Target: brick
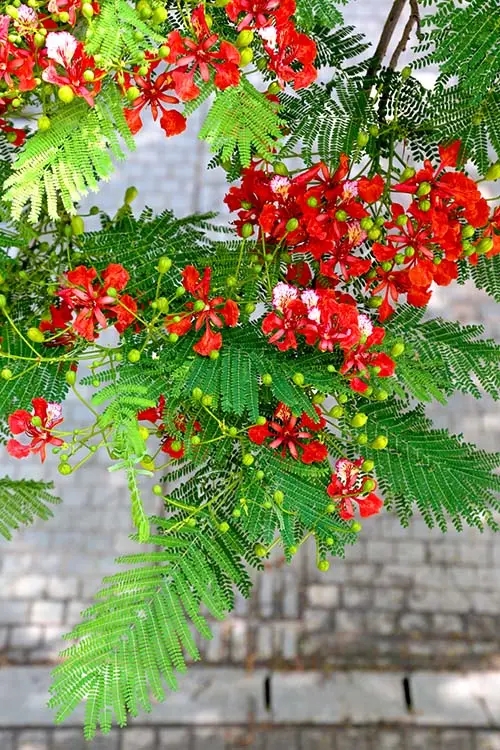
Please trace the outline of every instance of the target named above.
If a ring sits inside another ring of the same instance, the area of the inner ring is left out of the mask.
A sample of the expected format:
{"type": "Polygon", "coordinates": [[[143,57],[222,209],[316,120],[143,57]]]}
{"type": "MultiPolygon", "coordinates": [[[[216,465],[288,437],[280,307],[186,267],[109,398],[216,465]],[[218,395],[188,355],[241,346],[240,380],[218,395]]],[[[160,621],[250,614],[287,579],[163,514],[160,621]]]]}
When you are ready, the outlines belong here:
{"type": "Polygon", "coordinates": [[[367,633],[374,633],[378,635],[390,635],[391,633],[395,633],[396,625],[396,615],[391,612],[370,611],[366,615],[366,625],[367,633]]]}
{"type": "Polygon", "coordinates": [[[296,619],[299,612],[299,596],[298,581],[299,575],[296,569],[285,570],[282,577],[283,597],[283,617],[296,619]]]}
{"type": "Polygon", "coordinates": [[[336,627],[335,629],[337,633],[343,632],[350,633],[361,633],[365,630],[363,613],[359,612],[342,610],[338,610],[335,614],[335,621],[336,627]]]}
{"type": "Polygon", "coordinates": [[[455,544],[454,545],[444,542],[443,543],[431,545],[429,551],[429,558],[431,562],[456,563],[460,562],[460,552],[459,545],[455,544]]]}
{"type": "Polygon", "coordinates": [[[274,608],[274,571],[269,570],[262,573],[259,583],[258,595],[259,599],[259,608],[261,616],[265,618],[268,618],[272,616],[274,608]]]}
{"type": "Polygon", "coordinates": [[[391,588],[381,589],[377,588],[375,591],[375,597],[374,604],[376,609],[387,609],[396,611],[404,608],[407,594],[405,590],[396,588],[391,588]]]}
{"type": "Polygon", "coordinates": [[[212,638],[204,644],[205,646],[205,659],[209,662],[216,662],[221,660],[223,651],[222,636],[222,627],[220,623],[212,623],[211,628],[212,634],[212,638]]]}
{"type": "Polygon", "coordinates": [[[77,577],[67,578],[50,577],[48,585],[48,594],[49,598],[58,599],[71,599],[77,596],[78,594],[79,583],[77,577]]]}
{"type": "MultiPolygon", "coordinates": [[[[225,734],[223,729],[215,730],[209,729],[211,730],[199,730],[195,732],[194,741],[194,750],[225,750],[225,734]]],[[[166,745],[166,750],[168,750],[170,746],[166,745]]]]}
{"type": "Polygon", "coordinates": [[[436,614],[432,616],[432,629],[440,633],[449,634],[463,633],[464,629],[464,623],[461,617],[457,615],[447,614],[436,614]]]}
{"type": "Polygon", "coordinates": [[[0,600],[0,625],[14,625],[23,624],[26,622],[28,615],[28,602],[4,600],[0,600]]]}
{"type": "Polygon", "coordinates": [[[470,732],[466,731],[442,731],[441,738],[440,750],[472,750],[472,737],[470,732]]]}
{"type": "Polygon", "coordinates": [[[81,730],[57,729],[53,732],[52,745],[52,750],[85,750],[89,747],[89,743],[84,738],[81,730]]]}
{"type": "Polygon", "coordinates": [[[247,624],[244,620],[233,618],[231,621],[231,653],[232,661],[237,662],[243,662],[247,653],[247,642],[248,638],[247,631],[247,624]]]}
{"type": "Polygon", "coordinates": [[[12,732],[0,730],[0,748],[3,750],[14,750],[14,737],[12,732]]]}
{"type": "Polygon", "coordinates": [[[368,750],[369,747],[368,742],[368,735],[365,729],[347,729],[345,730],[339,730],[336,739],[336,750],[368,750]]]}
{"type": "MultiPolygon", "coordinates": [[[[82,621],[82,615],[81,613],[89,607],[91,603],[90,601],[77,600],[75,601],[70,601],[67,608],[66,612],[65,621],[68,626],[72,627],[82,621]]],[[[64,606],[58,603],[57,606],[64,606]]]]}
{"type": "Polygon", "coordinates": [[[156,750],[156,732],[152,729],[128,729],[122,732],[122,743],[121,750],[156,750]]]}
{"type": "Polygon", "coordinates": [[[159,735],[159,741],[158,750],[188,750],[190,747],[189,741],[190,739],[188,730],[174,729],[167,729],[165,730],[160,730],[159,735]]]}
{"type": "Polygon", "coordinates": [[[23,731],[19,733],[17,741],[17,750],[49,750],[49,734],[45,731],[23,731]]]}
{"type": "Polygon", "coordinates": [[[500,731],[495,731],[479,732],[475,734],[475,750],[500,750],[500,731]]]}
{"type": "Polygon", "coordinates": [[[333,744],[332,746],[333,739],[331,730],[325,729],[321,730],[306,730],[301,732],[300,737],[300,747],[306,750],[332,750],[333,744]]]}
{"type": "Polygon", "coordinates": [[[400,560],[403,563],[420,563],[424,562],[426,551],[425,543],[409,540],[398,542],[395,543],[395,552],[396,558],[400,560]]]}
{"type": "Polygon", "coordinates": [[[305,632],[314,632],[323,629],[328,625],[329,619],[329,615],[328,611],[316,609],[308,609],[304,612],[303,625],[305,632]]]}
{"type": "Polygon", "coordinates": [[[435,612],[465,612],[469,610],[470,606],[464,593],[454,589],[436,590],[419,587],[410,592],[409,599],[409,608],[412,610],[435,612]]]}
{"type": "Polygon", "coordinates": [[[9,592],[12,597],[31,599],[38,598],[44,595],[47,585],[47,578],[39,575],[23,575],[12,582],[9,588],[9,592]]]}
{"type": "Polygon", "coordinates": [[[414,613],[407,613],[400,616],[399,627],[404,632],[413,633],[417,632],[420,633],[429,631],[430,622],[430,618],[425,615],[414,613]]]}
{"type": "Polygon", "coordinates": [[[271,658],[273,653],[273,634],[271,626],[260,624],[257,629],[256,644],[256,657],[257,661],[267,660],[271,658]]]}
{"type": "Polygon", "coordinates": [[[282,730],[276,730],[268,733],[267,742],[267,750],[299,750],[299,738],[298,733],[294,730],[284,729],[282,730]]]}
{"type": "Polygon", "coordinates": [[[493,591],[489,592],[483,591],[469,591],[468,596],[472,610],[477,613],[493,614],[497,614],[500,609],[500,591],[493,591]]]}
{"type": "Polygon", "coordinates": [[[26,626],[22,627],[13,627],[10,632],[9,645],[13,648],[23,648],[30,649],[35,648],[39,645],[42,635],[42,628],[38,626],[26,626]]]}
{"type": "Polygon", "coordinates": [[[8,632],[9,632],[7,627],[0,627],[0,651],[4,649],[7,643],[8,636],[8,632]]]}
{"type": "Polygon", "coordinates": [[[344,588],[342,592],[342,599],[344,608],[349,609],[367,609],[372,606],[373,596],[373,589],[368,587],[358,587],[350,586],[344,588]]]}
{"type": "Polygon", "coordinates": [[[372,539],[367,542],[367,560],[373,563],[380,562],[388,562],[395,559],[395,547],[393,542],[372,539]]]}
{"type": "Polygon", "coordinates": [[[402,733],[395,731],[386,731],[377,729],[369,730],[372,743],[372,747],[376,750],[403,750],[404,747],[402,733]]]}
{"type": "Polygon", "coordinates": [[[34,602],[31,614],[31,622],[36,624],[53,625],[58,625],[62,623],[64,607],[63,603],[43,600],[34,602]]]}
{"type": "Polygon", "coordinates": [[[405,732],[405,740],[406,744],[402,746],[407,750],[430,750],[435,748],[439,748],[439,742],[437,732],[431,730],[427,730],[410,728],[405,732]]]}
{"type": "Polygon", "coordinates": [[[92,741],[91,750],[118,750],[120,737],[118,731],[113,730],[107,735],[97,735],[92,741]]]}
{"type": "Polygon", "coordinates": [[[308,600],[311,606],[329,608],[336,606],[338,604],[339,596],[339,591],[337,586],[331,585],[313,585],[308,587],[308,600]]]}

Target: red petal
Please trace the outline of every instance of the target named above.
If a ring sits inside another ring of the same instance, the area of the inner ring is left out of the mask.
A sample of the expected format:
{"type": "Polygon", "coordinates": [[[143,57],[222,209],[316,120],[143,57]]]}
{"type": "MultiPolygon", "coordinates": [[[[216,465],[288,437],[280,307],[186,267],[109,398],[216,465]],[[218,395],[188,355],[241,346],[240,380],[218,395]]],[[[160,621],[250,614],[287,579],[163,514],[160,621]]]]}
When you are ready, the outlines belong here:
{"type": "Polygon", "coordinates": [[[137,302],[129,295],[123,295],[120,299],[121,304],[113,308],[117,318],[115,325],[116,330],[121,334],[135,319],[135,315],[137,311],[137,302]]]}
{"type": "Polygon", "coordinates": [[[248,436],[251,441],[261,446],[267,438],[272,437],[267,424],[264,425],[260,425],[252,426],[248,431],[248,436]]]}
{"type": "Polygon", "coordinates": [[[91,285],[93,281],[96,277],[97,273],[94,267],[88,268],[82,265],[80,265],[66,273],[66,277],[71,285],[87,288],[87,286],[91,285]]]}
{"type": "Polygon", "coordinates": [[[8,423],[10,431],[14,434],[21,434],[25,432],[27,427],[31,424],[32,413],[31,414],[25,410],[17,410],[8,417],[8,423]]]}
{"type": "Polygon", "coordinates": [[[383,178],[379,175],[375,175],[375,177],[371,179],[362,176],[358,182],[358,196],[364,201],[368,203],[372,203],[376,201],[380,198],[384,191],[385,184],[383,178]]]}
{"type": "Polygon", "coordinates": [[[232,300],[227,300],[224,306],[220,312],[228,326],[233,327],[237,325],[239,316],[239,309],[237,303],[232,300]]]}
{"type": "MultiPolygon", "coordinates": [[[[240,77],[240,71],[237,65],[233,63],[229,63],[219,66],[218,65],[214,78],[214,83],[217,88],[221,90],[224,90],[231,86],[235,86],[239,83],[240,77]]],[[[240,54],[237,51],[238,59],[240,54]]]]}
{"type": "Polygon", "coordinates": [[[121,264],[109,264],[105,271],[103,272],[102,276],[104,284],[104,288],[113,287],[120,291],[120,290],[124,289],[130,278],[129,274],[121,264]]]}
{"type": "Polygon", "coordinates": [[[212,351],[221,349],[222,343],[222,335],[219,333],[214,333],[208,326],[202,337],[193,347],[194,351],[202,356],[209,356],[212,351]]]}
{"type": "Polygon", "coordinates": [[[382,508],[384,504],[382,500],[376,495],[371,493],[364,498],[359,498],[358,501],[360,513],[360,517],[368,517],[375,514],[379,513],[382,508]]]}
{"type": "Polygon", "coordinates": [[[182,273],[182,282],[185,289],[193,295],[196,296],[196,292],[198,285],[200,281],[200,275],[197,269],[194,266],[190,265],[185,267],[182,273]]]}
{"type": "Polygon", "coordinates": [[[186,128],[186,120],[183,115],[175,110],[169,110],[164,113],[160,119],[160,125],[168,137],[169,136],[173,136],[182,133],[186,128]]]}
{"type": "Polygon", "coordinates": [[[442,166],[444,166],[456,168],[458,161],[459,152],[461,147],[461,140],[455,140],[447,146],[439,146],[439,152],[442,166]]]}
{"type": "Polygon", "coordinates": [[[305,446],[301,457],[301,461],[306,464],[311,464],[311,463],[324,461],[328,455],[327,446],[317,441],[313,441],[305,446]]]}
{"type": "Polygon", "coordinates": [[[31,452],[31,446],[21,444],[18,440],[10,439],[6,445],[8,453],[12,456],[16,458],[23,458],[28,456],[31,452]]]}

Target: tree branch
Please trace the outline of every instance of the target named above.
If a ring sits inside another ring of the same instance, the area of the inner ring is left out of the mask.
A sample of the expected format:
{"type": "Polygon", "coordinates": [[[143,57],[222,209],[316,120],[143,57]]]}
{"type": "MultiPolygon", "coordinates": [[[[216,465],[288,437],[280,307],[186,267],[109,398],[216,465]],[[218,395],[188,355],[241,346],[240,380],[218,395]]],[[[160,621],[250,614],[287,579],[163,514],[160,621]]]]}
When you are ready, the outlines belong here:
{"type": "Polygon", "coordinates": [[[410,37],[413,26],[415,25],[417,29],[417,37],[420,33],[420,18],[418,4],[418,0],[410,0],[411,13],[405,27],[401,38],[393,54],[389,63],[389,69],[393,70],[396,68],[399,58],[406,48],[410,37]]]}
{"type": "Polygon", "coordinates": [[[370,80],[376,75],[386,54],[389,45],[400,18],[407,0],[394,0],[393,5],[389,13],[383,28],[380,39],[367,71],[367,79],[370,80]]]}

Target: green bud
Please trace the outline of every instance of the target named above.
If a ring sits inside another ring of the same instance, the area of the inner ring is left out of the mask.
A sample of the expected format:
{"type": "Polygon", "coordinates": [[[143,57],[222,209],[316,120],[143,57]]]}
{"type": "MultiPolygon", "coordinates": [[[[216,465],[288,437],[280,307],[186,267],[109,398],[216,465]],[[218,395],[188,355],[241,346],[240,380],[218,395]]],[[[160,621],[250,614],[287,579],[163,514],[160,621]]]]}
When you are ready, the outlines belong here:
{"type": "Polygon", "coordinates": [[[369,299],[368,303],[368,307],[372,309],[376,309],[380,308],[383,303],[383,298],[380,296],[374,296],[369,299]]]}
{"type": "Polygon", "coordinates": [[[365,147],[369,141],[369,137],[368,133],[362,131],[358,133],[357,140],[357,145],[361,148],[365,147]]]}
{"type": "Polygon", "coordinates": [[[279,175],[284,176],[288,176],[289,172],[287,165],[283,162],[276,162],[273,166],[274,172],[279,175]]]}
{"type": "Polygon", "coordinates": [[[152,487],[152,491],[156,496],[160,496],[163,494],[163,490],[161,486],[162,485],[156,484],[152,487]]]}
{"type": "Polygon", "coordinates": [[[236,41],[236,47],[241,48],[247,47],[253,42],[254,36],[254,32],[249,29],[243,29],[238,35],[236,41]]]}
{"type": "Polygon", "coordinates": [[[223,522],[221,523],[220,523],[218,528],[221,533],[226,533],[229,531],[230,527],[228,523],[227,522],[223,522]]]}
{"type": "Polygon", "coordinates": [[[11,369],[6,367],[4,367],[0,372],[0,376],[3,380],[7,381],[11,379],[13,377],[13,373],[11,369]]]}
{"type": "Polygon", "coordinates": [[[190,441],[192,445],[196,447],[197,446],[201,444],[201,440],[200,436],[197,435],[193,435],[190,441]]]}
{"type": "Polygon", "coordinates": [[[254,231],[253,226],[252,224],[247,222],[248,223],[243,224],[241,228],[241,236],[245,239],[246,239],[253,235],[254,231]]]}
{"type": "Polygon", "coordinates": [[[293,382],[298,386],[300,386],[304,385],[305,379],[303,374],[299,372],[296,372],[292,377],[293,382]]]}
{"type": "Polygon", "coordinates": [[[361,467],[364,472],[368,473],[372,471],[375,465],[374,461],[370,459],[366,459],[363,463],[361,467]]]}
{"type": "Polygon", "coordinates": [[[339,405],[337,405],[331,408],[328,413],[331,417],[335,419],[339,419],[344,415],[344,411],[345,411],[343,407],[339,405]]]}
{"type": "Polygon", "coordinates": [[[321,572],[326,572],[328,571],[330,567],[330,563],[326,560],[320,560],[317,565],[318,570],[321,572]]]}
{"type": "Polygon", "coordinates": [[[411,167],[407,166],[403,170],[401,174],[401,181],[403,182],[408,180],[414,177],[416,173],[415,169],[411,167]]]}
{"type": "Polygon", "coordinates": [[[207,407],[212,405],[213,401],[213,396],[209,394],[204,394],[202,397],[201,402],[203,406],[207,407]]]}
{"type": "Polygon", "coordinates": [[[482,255],[492,250],[494,245],[494,240],[490,237],[483,237],[478,243],[475,247],[477,254],[482,255]]]}
{"type": "Polygon", "coordinates": [[[368,417],[365,413],[359,412],[351,419],[351,425],[356,428],[360,428],[364,426],[367,422],[368,421],[368,417]]]}
{"type": "Polygon", "coordinates": [[[382,450],[386,448],[389,442],[387,437],[383,435],[379,435],[371,444],[371,447],[376,450],[382,450]]]}
{"type": "Polygon", "coordinates": [[[292,218],[287,221],[287,222],[285,226],[287,232],[292,232],[296,230],[299,226],[299,222],[296,218],[292,218]]]}
{"type": "Polygon", "coordinates": [[[431,202],[428,200],[421,200],[419,203],[419,209],[423,212],[428,212],[431,208],[431,202]]]}
{"type": "Polygon", "coordinates": [[[405,344],[402,342],[396,342],[392,347],[390,353],[392,357],[396,358],[400,356],[405,350],[405,344]]]}
{"type": "Polygon", "coordinates": [[[262,377],[262,381],[264,385],[269,386],[272,384],[272,376],[269,374],[264,374],[262,377]]]}
{"type": "Polygon", "coordinates": [[[132,103],[134,101],[141,95],[139,88],[135,86],[132,86],[127,89],[126,93],[126,97],[128,101],[132,103]]]}
{"type": "Polygon", "coordinates": [[[374,224],[374,222],[372,218],[368,216],[362,218],[360,222],[360,226],[364,231],[368,231],[373,228],[374,224]]]}
{"type": "Polygon", "coordinates": [[[197,401],[202,399],[203,394],[202,389],[198,387],[194,387],[192,391],[192,398],[197,401]]]}
{"type": "Polygon", "coordinates": [[[127,357],[129,362],[132,363],[136,363],[140,360],[141,356],[141,352],[136,349],[132,349],[128,352],[127,357]]]}
{"type": "Polygon", "coordinates": [[[418,197],[422,197],[427,195],[431,192],[432,188],[431,184],[429,182],[425,181],[421,183],[420,184],[416,193],[418,197]]]}
{"type": "Polygon", "coordinates": [[[262,481],[263,480],[265,475],[263,470],[258,470],[255,475],[257,480],[260,481],[262,481]]]}
{"type": "Polygon", "coordinates": [[[262,558],[266,556],[267,555],[267,551],[265,547],[261,544],[257,544],[254,548],[254,552],[257,557],[262,558]]]}
{"type": "Polygon", "coordinates": [[[37,123],[38,130],[41,132],[45,132],[49,129],[51,125],[51,121],[49,117],[45,115],[41,115],[37,123]]]}
{"type": "Polygon", "coordinates": [[[209,354],[209,358],[212,360],[217,360],[220,356],[220,351],[215,349],[212,349],[209,354]]]}
{"type": "Polygon", "coordinates": [[[370,135],[375,138],[378,137],[380,131],[378,126],[374,124],[373,124],[371,125],[370,125],[368,130],[370,135]]]}
{"type": "Polygon", "coordinates": [[[58,99],[65,104],[70,104],[74,99],[74,93],[72,89],[69,85],[62,85],[58,90],[58,99]]]}
{"type": "Polygon", "coordinates": [[[273,494],[273,498],[276,503],[278,504],[282,504],[284,500],[284,493],[280,490],[276,490],[273,494]]]}
{"type": "Polygon", "coordinates": [[[65,374],[65,380],[67,384],[71,387],[75,384],[76,380],[76,375],[75,371],[71,370],[68,370],[65,374]]]}
{"type": "Polygon", "coordinates": [[[73,235],[78,236],[85,232],[85,227],[83,218],[77,215],[71,217],[71,227],[73,235]]]}
{"type": "Polygon", "coordinates": [[[247,66],[253,59],[254,54],[252,49],[249,47],[245,47],[240,50],[240,57],[239,66],[243,68],[247,66]]]}
{"type": "Polygon", "coordinates": [[[377,241],[381,236],[382,233],[378,227],[374,227],[368,231],[368,238],[373,241],[377,241]]]}
{"type": "Polygon", "coordinates": [[[247,453],[243,455],[242,460],[243,465],[247,467],[251,466],[254,462],[255,458],[251,453],[247,453]]]}
{"type": "Polygon", "coordinates": [[[165,7],[160,6],[154,9],[152,15],[151,19],[154,24],[158,25],[164,22],[168,18],[168,13],[165,7]]]}
{"type": "Polygon", "coordinates": [[[488,169],[485,174],[485,179],[489,181],[494,181],[500,178],[500,162],[495,163],[497,164],[492,164],[488,169]]]}
{"type": "Polygon", "coordinates": [[[461,233],[461,237],[465,240],[469,239],[473,237],[475,233],[475,228],[469,224],[466,224],[462,229],[461,233]]]}
{"type": "Polygon", "coordinates": [[[407,66],[406,66],[402,69],[401,73],[401,77],[403,80],[407,80],[411,75],[412,72],[411,67],[407,66]]]}
{"type": "Polygon", "coordinates": [[[41,343],[46,339],[42,331],[35,327],[30,327],[27,332],[27,337],[32,341],[36,343],[41,343]]]}

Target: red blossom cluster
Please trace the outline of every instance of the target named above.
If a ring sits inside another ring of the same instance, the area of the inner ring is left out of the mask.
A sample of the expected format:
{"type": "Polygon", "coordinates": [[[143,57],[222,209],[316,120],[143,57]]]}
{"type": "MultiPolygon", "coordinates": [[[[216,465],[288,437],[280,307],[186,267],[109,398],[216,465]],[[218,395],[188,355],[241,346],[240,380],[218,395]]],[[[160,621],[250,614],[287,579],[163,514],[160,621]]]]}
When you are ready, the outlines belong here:
{"type": "Polygon", "coordinates": [[[259,445],[265,444],[270,449],[279,449],[283,457],[289,455],[294,459],[306,464],[324,461],[328,455],[328,450],[325,444],[318,439],[317,433],[325,427],[326,422],[316,406],[318,418],[315,422],[305,413],[298,417],[294,416],[288,406],[280,402],[274,412],[273,419],[267,420],[265,424],[252,426],[248,431],[248,436],[251,441],[259,445]]]}
{"type": "MultiPolygon", "coordinates": [[[[148,421],[155,425],[161,437],[161,451],[169,455],[174,459],[179,459],[183,458],[185,450],[182,441],[175,437],[167,434],[163,419],[166,401],[165,396],[160,395],[157,406],[141,411],[136,418],[141,421],[148,421]]],[[[186,433],[186,420],[185,415],[179,414],[175,420],[175,427],[182,433],[186,433]]],[[[194,421],[193,426],[193,432],[201,432],[201,425],[198,421],[194,421]]]]}
{"type": "Polygon", "coordinates": [[[383,501],[375,494],[371,490],[375,488],[374,480],[370,478],[365,485],[361,471],[364,459],[360,458],[353,462],[346,458],[336,460],[335,471],[327,488],[328,495],[337,503],[340,517],[345,520],[352,520],[354,516],[354,503],[358,504],[360,517],[367,517],[379,513],[383,506],[383,501]]]}
{"type": "Polygon", "coordinates": [[[231,0],[225,8],[230,19],[237,23],[238,30],[255,29],[262,40],[264,49],[269,59],[269,68],[274,71],[282,84],[290,83],[297,89],[309,86],[318,77],[314,63],[317,53],[315,42],[305,34],[298,32],[292,18],[296,9],[295,0],[287,0],[283,2],[276,0],[231,0]]]}
{"type": "Polygon", "coordinates": [[[339,371],[349,379],[351,388],[358,392],[364,392],[369,388],[368,381],[372,375],[380,377],[388,377],[394,374],[395,366],[394,361],[385,353],[374,349],[383,343],[385,332],[382,328],[374,326],[367,315],[359,314],[355,300],[349,295],[340,293],[328,288],[321,288],[301,290],[295,286],[280,281],[273,290],[273,310],[264,317],[262,324],[262,332],[269,336],[269,342],[282,351],[298,348],[298,336],[302,336],[307,345],[316,347],[323,352],[332,352],[338,349],[343,353],[344,359],[339,371]]]}
{"type": "Polygon", "coordinates": [[[32,454],[39,454],[42,462],[46,460],[46,445],[61,446],[64,441],[60,438],[52,434],[52,430],[63,421],[61,404],[48,402],[43,397],[32,398],[33,414],[23,409],[19,409],[13,412],[8,418],[9,429],[15,435],[25,434],[30,440],[30,444],[24,444],[15,438],[7,441],[7,450],[10,455],[16,458],[23,458],[32,454]]]}
{"type": "Polygon", "coordinates": [[[202,276],[194,266],[186,266],[182,273],[182,284],[184,288],[193,298],[184,305],[184,312],[168,315],[165,322],[167,332],[176,336],[183,336],[194,327],[195,332],[204,329],[203,335],[193,347],[194,351],[202,356],[209,356],[211,352],[218,351],[222,345],[222,336],[220,332],[215,330],[226,326],[233,327],[237,325],[239,317],[239,308],[235,301],[219,296],[210,297],[211,268],[205,268],[202,276]]]}
{"type": "Polygon", "coordinates": [[[467,257],[476,263],[478,254],[492,255],[500,252],[500,210],[496,210],[490,219],[487,203],[474,181],[457,168],[460,145],[458,141],[440,149],[441,161],[435,169],[428,160],[419,172],[407,168],[408,179],[391,187],[380,175],[350,180],[348,159],[343,155],[334,174],[322,162],[292,177],[283,169],[271,173],[256,162],[244,171],[240,186],[231,188],[224,199],[229,209],[239,214],[235,224],[240,235],[247,238],[257,230],[259,244],[305,255],[306,260],[289,266],[287,280],[307,287],[315,276],[315,286],[333,287],[357,277],[363,277],[380,320],[385,320],[394,310],[393,304],[404,294],[411,305],[424,306],[429,302],[432,284],[445,285],[457,277],[457,261],[467,257]],[[390,203],[390,191],[408,194],[412,200],[406,210],[401,203],[390,203]],[[390,204],[391,217],[384,220],[382,202],[390,204]]]}
{"type": "Polygon", "coordinates": [[[94,341],[98,334],[98,328],[104,329],[112,324],[120,334],[135,320],[137,305],[134,299],[128,294],[120,294],[129,281],[129,273],[119,264],[109,264],[99,278],[95,267],[88,268],[82,265],[66,273],[63,280],[64,285],[56,292],[63,302],[60,308],[51,307],[51,321],[42,321],[41,330],[54,332],[58,344],[71,343],[64,337],[75,333],[89,341],[94,341]],[[75,314],[74,320],[69,318],[75,314]]]}

